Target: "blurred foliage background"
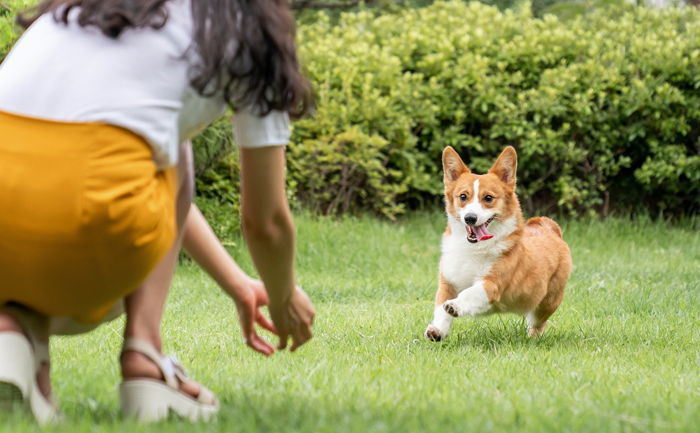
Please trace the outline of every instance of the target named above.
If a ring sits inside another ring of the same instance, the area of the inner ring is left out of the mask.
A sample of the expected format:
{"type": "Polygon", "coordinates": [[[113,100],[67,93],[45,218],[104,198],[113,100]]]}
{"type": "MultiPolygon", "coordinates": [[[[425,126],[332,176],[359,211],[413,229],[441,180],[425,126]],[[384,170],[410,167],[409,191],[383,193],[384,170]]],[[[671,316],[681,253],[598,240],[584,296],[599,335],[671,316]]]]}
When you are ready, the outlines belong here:
{"type": "MultiPolygon", "coordinates": [[[[481,2],[409,0],[403,1],[293,0],[298,19],[298,42],[303,65],[316,90],[317,108],[314,116],[296,122],[288,151],[288,188],[292,204],[326,214],[368,212],[392,219],[411,209],[441,206],[441,150],[448,145],[455,147],[473,170],[483,173],[504,146],[513,144],[519,152],[519,193],[526,212],[585,216],[642,211],[650,214],[677,215],[697,214],[700,203],[700,13],[691,3],[650,7],[617,0],[555,1],[486,0],[481,2]]],[[[228,119],[215,122],[195,142],[198,201],[219,231],[237,230],[237,221],[229,216],[238,211],[238,161],[228,119]]],[[[24,0],[0,0],[0,60],[8,51],[19,33],[13,24],[14,13],[33,2],[24,0]]]]}

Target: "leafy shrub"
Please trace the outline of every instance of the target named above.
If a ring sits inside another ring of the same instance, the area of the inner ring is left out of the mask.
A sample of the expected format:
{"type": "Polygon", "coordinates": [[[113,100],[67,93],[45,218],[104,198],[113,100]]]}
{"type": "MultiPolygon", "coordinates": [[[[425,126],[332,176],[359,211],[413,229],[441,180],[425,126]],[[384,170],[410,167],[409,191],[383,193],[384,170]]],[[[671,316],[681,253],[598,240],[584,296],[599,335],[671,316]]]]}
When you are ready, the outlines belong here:
{"type": "Polygon", "coordinates": [[[18,11],[21,11],[34,4],[36,0],[4,0],[0,2],[0,61],[1,63],[18,37],[19,33],[16,25],[15,24],[15,18],[18,11]]]}
{"type": "Polygon", "coordinates": [[[240,220],[237,208],[222,202],[218,199],[200,194],[195,196],[195,203],[204,215],[207,221],[220,240],[224,241],[224,245],[235,240],[240,231],[240,220]]]}
{"type": "Polygon", "coordinates": [[[601,9],[566,23],[551,15],[534,19],[527,8],[504,12],[478,3],[440,2],[423,9],[409,9],[382,17],[366,11],[343,14],[337,22],[325,18],[299,29],[302,58],[319,96],[317,116],[297,122],[290,148],[290,176],[298,182],[297,196],[316,209],[334,212],[357,206],[385,215],[397,215],[404,203],[415,204],[441,195],[440,153],[447,144],[455,147],[474,170],[485,171],[504,145],[515,145],[520,155],[519,186],[527,210],[561,211],[573,214],[644,205],[674,211],[695,211],[700,203],[700,159],[698,155],[700,128],[700,16],[696,11],[672,9],[662,11],[633,7],[601,9]],[[336,168],[323,172],[330,148],[354,170],[381,165],[374,175],[381,178],[356,192],[351,206],[325,206],[339,188],[336,168]],[[370,141],[376,143],[369,152],[356,151],[370,141]],[[380,195],[380,200],[356,199],[380,195]]]}
{"type": "Polygon", "coordinates": [[[221,118],[193,139],[193,150],[195,162],[195,172],[196,202],[214,230],[221,239],[228,239],[240,230],[240,221],[238,217],[240,210],[240,167],[237,153],[233,148],[233,137],[231,123],[227,118],[221,118]]]}
{"type": "Polygon", "coordinates": [[[334,136],[332,141],[310,139],[290,147],[289,158],[289,166],[290,178],[294,181],[298,199],[309,204],[318,212],[324,214],[337,214],[364,207],[377,210],[388,217],[392,217],[403,210],[403,206],[395,201],[396,196],[406,191],[407,187],[402,181],[400,172],[387,167],[388,161],[384,153],[389,142],[378,136],[369,136],[363,133],[356,127],[352,127],[334,136]]]}
{"type": "MultiPolygon", "coordinates": [[[[519,190],[526,210],[584,214],[645,206],[654,211],[694,213],[700,205],[700,12],[690,9],[653,10],[629,6],[596,9],[569,21],[550,15],[534,19],[527,5],[503,12],[482,4],[456,1],[380,14],[379,9],[343,13],[333,19],[314,13],[314,21],[299,28],[300,54],[318,95],[317,115],[296,123],[289,147],[288,186],[293,202],[330,214],[364,209],[392,218],[408,208],[436,202],[441,195],[440,154],[445,145],[455,146],[473,170],[483,172],[505,145],[513,144],[519,151],[519,190]]],[[[238,160],[232,146],[229,121],[219,121],[195,140],[197,186],[202,202],[224,201],[232,214],[238,212],[238,160]]],[[[0,60],[14,40],[11,11],[0,6],[0,60]]],[[[1,3],[21,9],[32,1],[12,0],[1,3]]]]}

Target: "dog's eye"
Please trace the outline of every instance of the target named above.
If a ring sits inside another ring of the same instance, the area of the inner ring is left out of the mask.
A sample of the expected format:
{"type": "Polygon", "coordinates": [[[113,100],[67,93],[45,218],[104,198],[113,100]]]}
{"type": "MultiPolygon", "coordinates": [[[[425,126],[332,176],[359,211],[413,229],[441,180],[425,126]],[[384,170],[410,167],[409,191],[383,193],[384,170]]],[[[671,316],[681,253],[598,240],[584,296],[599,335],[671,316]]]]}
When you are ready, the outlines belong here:
{"type": "Polygon", "coordinates": [[[486,195],[485,197],[484,195],[484,201],[487,203],[489,203],[493,201],[494,197],[490,195],[486,195]]]}
{"type": "Polygon", "coordinates": [[[459,197],[462,202],[464,202],[468,199],[467,198],[466,194],[460,194],[460,196],[459,197]]]}

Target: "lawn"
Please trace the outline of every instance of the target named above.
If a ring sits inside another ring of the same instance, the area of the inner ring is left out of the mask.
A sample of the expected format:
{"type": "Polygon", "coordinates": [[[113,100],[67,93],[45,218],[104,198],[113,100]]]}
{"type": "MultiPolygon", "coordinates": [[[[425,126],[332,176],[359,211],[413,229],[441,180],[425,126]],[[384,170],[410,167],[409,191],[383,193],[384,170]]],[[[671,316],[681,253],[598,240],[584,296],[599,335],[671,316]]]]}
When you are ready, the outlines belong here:
{"type": "MultiPolygon", "coordinates": [[[[495,316],[477,321],[459,320],[447,342],[434,343],[423,340],[422,333],[431,316],[443,219],[442,214],[417,214],[393,223],[368,218],[320,219],[305,215],[298,216],[298,271],[300,282],[314,300],[318,311],[315,339],[295,354],[283,352],[267,360],[247,349],[241,341],[233,306],[206,275],[187,260],[178,269],[164,325],[165,349],[178,355],[193,375],[214,390],[222,401],[221,414],[215,422],[195,426],[175,420],[151,426],[139,426],[120,418],[117,397],[119,348],[122,322],[112,323],[87,336],[56,339],[53,345],[53,381],[66,421],[54,430],[69,432],[166,431],[293,432],[576,432],[697,431],[700,421],[700,241],[697,220],[674,225],[647,219],[567,222],[562,224],[576,263],[564,301],[542,339],[526,339],[524,320],[516,316],[495,316]]],[[[12,416],[0,423],[0,430],[15,433],[37,430],[26,418],[12,416]]],[[[251,265],[240,239],[231,239],[230,251],[249,270],[251,265]]]]}

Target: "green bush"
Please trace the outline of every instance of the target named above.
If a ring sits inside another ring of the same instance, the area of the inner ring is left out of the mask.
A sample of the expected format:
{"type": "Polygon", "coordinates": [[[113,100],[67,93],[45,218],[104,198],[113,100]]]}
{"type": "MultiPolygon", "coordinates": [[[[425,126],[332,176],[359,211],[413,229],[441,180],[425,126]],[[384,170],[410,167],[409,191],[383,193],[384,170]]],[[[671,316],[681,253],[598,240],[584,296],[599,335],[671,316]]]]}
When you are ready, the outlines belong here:
{"type": "Polygon", "coordinates": [[[193,150],[195,162],[195,170],[196,202],[219,237],[223,239],[229,239],[240,230],[240,222],[238,216],[240,212],[240,196],[239,192],[240,182],[240,169],[237,152],[234,151],[231,122],[226,118],[222,118],[207,128],[193,140],[193,150]]]}
{"type": "MultiPolygon", "coordinates": [[[[447,144],[455,147],[475,171],[484,171],[505,145],[514,145],[519,151],[519,190],[525,210],[582,214],[640,208],[671,213],[695,213],[700,206],[700,13],[692,9],[654,10],[629,6],[595,9],[572,20],[561,20],[552,15],[534,18],[527,5],[503,12],[484,4],[453,1],[381,14],[379,9],[343,13],[331,19],[320,13],[298,30],[301,57],[318,96],[316,116],[296,122],[288,154],[288,185],[293,204],[306,206],[328,215],[363,209],[392,218],[407,209],[427,204],[436,205],[441,194],[440,153],[447,144]]],[[[195,140],[198,191],[203,201],[224,201],[231,213],[238,213],[238,161],[232,146],[229,121],[219,121],[195,140]]],[[[0,5],[0,60],[14,41],[12,13],[0,5]]],[[[28,5],[31,1],[11,0],[9,6],[28,5]]]]}
{"type": "Polygon", "coordinates": [[[36,0],[2,0],[0,3],[0,61],[1,63],[18,37],[19,33],[17,26],[15,24],[15,18],[18,11],[21,11],[36,3],[36,0]]]}
{"type": "Polygon", "coordinates": [[[294,184],[297,198],[303,203],[307,203],[317,212],[324,214],[333,214],[346,213],[354,209],[367,208],[383,213],[386,217],[392,217],[403,210],[402,204],[396,202],[395,197],[399,194],[406,192],[407,186],[402,181],[400,171],[387,167],[388,160],[385,155],[388,143],[385,139],[376,135],[370,136],[360,131],[358,127],[352,127],[334,136],[331,142],[321,139],[308,139],[301,145],[291,145],[288,154],[290,179],[294,184]]]}
{"type": "Polygon", "coordinates": [[[316,209],[334,212],[357,206],[392,217],[402,210],[404,204],[414,205],[441,195],[440,153],[447,144],[455,147],[474,170],[484,171],[505,145],[513,144],[520,154],[519,187],[523,203],[529,211],[541,210],[577,214],[647,206],[656,210],[695,212],[700,204],[700,62],[700,13],[686,9],[654,10],[634,7],[599,9],[571,21],[561,21],[552,15],[534,19],[527,8],[505,12],[477,3],[467,4],[455,1],[379,16],[367,11],[343,14],[337,22],[325,18],[299,29],[302,58],[318,94],[319,104],[316,116],[296,123],[290,150],[290,175],[298,184],[297,196],[316,209]],[[324,172],[329,148],[349,171],[382,167],[372,174],[380,179],[353,185],[352,206],[331,205],[338,182],[337,167],[324,172]],[[356,150],[373,142],[367,153],[356,150]]]}

